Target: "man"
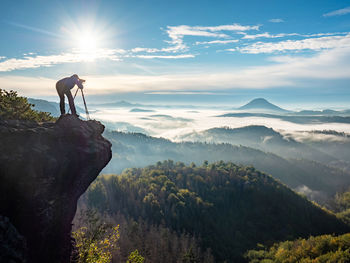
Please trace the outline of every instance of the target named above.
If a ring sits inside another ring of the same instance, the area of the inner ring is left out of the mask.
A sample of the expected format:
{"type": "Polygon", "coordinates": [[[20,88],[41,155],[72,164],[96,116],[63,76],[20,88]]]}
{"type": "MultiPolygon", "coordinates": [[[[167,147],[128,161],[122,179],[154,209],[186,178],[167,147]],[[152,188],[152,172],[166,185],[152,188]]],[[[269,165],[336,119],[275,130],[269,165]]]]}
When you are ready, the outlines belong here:
{"type": "Polygon", "coordinates": [[[83,85],[82,84],[86,81],[84,80],[79,78],[77,74],[75,74],[70,77],[67,77],[60,80],[56,83],[56,89],[60,98],[60,107],[61,115],[65,114],[65,99],[64,95],[66,95],[67,96],[72,114],[78,116],[76,112],[76,109],[74,104],[74,100],[73,98],[70,90],[76,85],[81,89],[83,89],[83,85]]]}

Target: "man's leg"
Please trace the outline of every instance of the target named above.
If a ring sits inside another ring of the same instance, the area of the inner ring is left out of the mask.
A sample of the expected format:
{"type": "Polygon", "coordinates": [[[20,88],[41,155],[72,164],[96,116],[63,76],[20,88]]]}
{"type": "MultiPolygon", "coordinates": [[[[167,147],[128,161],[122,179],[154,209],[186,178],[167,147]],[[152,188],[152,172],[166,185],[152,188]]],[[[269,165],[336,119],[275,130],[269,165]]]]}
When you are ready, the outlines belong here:
{"type": "Polygon", "coordinates": [[[64,94],[59,93],[60,101],[60,107],[61,115],[65,114],[65,101],[64,94]]]}
{"type": "Polygon", "coordinates": [[[56,89],[58,94],[60,98],[60,109],[61,115],[65,114],[65,100],[63,88],[62,84],[59,82],[57,82],[56,85],[56,89]]]}
{"type": "Polygon", "coordinates": [[[76,115],[76,109],[74,104],[74,100],[70,90],[65,93],[68,99],[70,108],[73,115],[76,115]]]}

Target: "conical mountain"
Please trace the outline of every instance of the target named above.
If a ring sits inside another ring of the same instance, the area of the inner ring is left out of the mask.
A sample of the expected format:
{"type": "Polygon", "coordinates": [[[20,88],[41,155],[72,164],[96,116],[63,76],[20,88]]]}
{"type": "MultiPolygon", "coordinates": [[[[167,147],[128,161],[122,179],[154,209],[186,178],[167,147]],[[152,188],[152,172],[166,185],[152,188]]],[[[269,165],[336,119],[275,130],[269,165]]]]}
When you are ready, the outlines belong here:
{"type": "Polygon", "coordinates": [[[275,111],[282,112],[286,112],[288,111],[275,105],[269,102],[266,99],[262,98],[257,98],[255,99],[237,109],[242,110],[258,110],[275,111]]]}

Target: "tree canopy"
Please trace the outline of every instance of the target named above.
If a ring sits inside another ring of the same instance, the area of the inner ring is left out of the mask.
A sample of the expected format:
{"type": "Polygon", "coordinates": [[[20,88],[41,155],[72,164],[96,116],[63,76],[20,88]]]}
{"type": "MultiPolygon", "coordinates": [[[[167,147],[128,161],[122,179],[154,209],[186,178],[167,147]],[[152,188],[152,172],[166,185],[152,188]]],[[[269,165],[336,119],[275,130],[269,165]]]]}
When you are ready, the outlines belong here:
{"type": "Polygon", "coordinates": [[[245,256],[249,262],[254,263],[262,262],[271,263],[295,263],[299,262],[308,263],[320,262],[337,263],[344,263],[350,261],[350,234],[339,235],[341,236],[324,235],[303,239],[298,239],[294,241],[287,241],[275,244],[268,249],[260,248],[262,249],[248,251],[245,256]]]}
{"type": "Polygon", "coordinates": [[[350,229],[332,214],[311,203],[305,198],[297,194],[268,175],[248,166],[238,166],[230,162],[219,162],[211,164],[207,162],[200,166],[194,164],[187,166],[182,163],[175,163],[169,160],[144,168],[138,168],[128,169],[120,175],[110,175],[101,177],[93,183],[87,192],[87,201],[88,205],[102,211],[107,211],[111,214],[119,212],[135,220],[141,218],[150,224],[159,225],[163,224],[179,233],[185,231],[200,238],[203,250],[210,248],[217,261],[227,260],[237,262],[242,261],[244,252],[255,247],[258,242],[271,245],[275,242],[294,238],[331,233],[344,233],[350,229]]]}

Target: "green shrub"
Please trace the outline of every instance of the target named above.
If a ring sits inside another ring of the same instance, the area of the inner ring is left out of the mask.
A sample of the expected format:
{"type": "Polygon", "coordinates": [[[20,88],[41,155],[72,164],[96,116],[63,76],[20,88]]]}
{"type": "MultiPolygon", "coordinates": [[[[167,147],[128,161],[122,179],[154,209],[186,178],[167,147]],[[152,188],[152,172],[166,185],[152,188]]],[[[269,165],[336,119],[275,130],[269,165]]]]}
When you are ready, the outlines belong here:
{"type": "Polygon", "coordinates": [[[35,104],[30,104],[27,99],[28,98],[18,96],[16,91],[10,90],[12,91],[7,91],[0,88],[0,119],[15,120],[25,120],[41,122],[52,121],[57,120],[53,117],[52,117],[50,113],[45,112],[41,112],[33,110],[32,108],[35,104]]]}
{"type": "Polygon", "coordinates": [[[75,240],[75,249],[76,263],[110,263],[112,259],[112,254],[117,248],[118,250],[117,243],[119,239],[119,225],[115,226],[102,222],[96,212],[92,210],[87,210],[84,216],[85,225],[74,232],[72,232],[72,235],[75,240]]]}
{"type": "Polygon", "coordinates": [[[144,261],[144,257],[142,257],[139,253],[137,249],[130,253],[130,254],[126,263],[143,263],[144,261]]]}

